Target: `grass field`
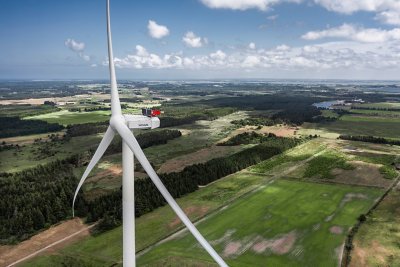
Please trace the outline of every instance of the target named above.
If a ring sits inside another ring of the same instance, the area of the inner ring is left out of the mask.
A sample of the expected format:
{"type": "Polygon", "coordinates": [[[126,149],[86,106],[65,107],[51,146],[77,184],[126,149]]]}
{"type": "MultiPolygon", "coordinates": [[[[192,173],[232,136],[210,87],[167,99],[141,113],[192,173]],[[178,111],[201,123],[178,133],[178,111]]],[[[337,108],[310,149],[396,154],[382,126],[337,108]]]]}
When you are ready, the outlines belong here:
{"type": "Polygon", "coordinates": [[[23,146],[17,151],[16,149],[0,151],[0,155],[1,159],[0,164],[0,172],[16,172],[28,168],[36,166],[39,164],[44,164],[55,160],[64,158],[74,154],[86,151],[90,148],[94,148],[101,141],[101,135],[93,135],[91,136],[84,136],[71,138],[71,140],[66,143],[56,142],[58,143],[49,143],[49,147],[47,150],[47,154],[53,151],[56,153],[52,156],[38,157],[35,153],[39,146],[44,146],[44,144],[31,144],[23,146]]]}
{"type": "Polygon", "coordinates": [[[80,112],[71,112],[67,110],[61,110],[61,111],[50,113],[35,116],[27,117],[23,119],[31,119],[42,120],[46,121],[50,123],[58,123],[64,125],[75,124],[79,124],[91,122],[100,122],[109,120],[110,111],[102,111],[80,112]]]}
{"type": "MultiPolygon", "coordinates": [[[[205,215],[211,211],[219,208],[248,192],[266,183],[269,179],[264,176],[238,173],[226,177],[208,186],[177,200],[179,204],[189,216],[193,220],[205,215]]],[[[22,266],[62,266],[63,260],[69,261],[68,257],[79,258],[82,262],[82,266],[108,266],[120,262],[122,255],[122,227],[117,228],[99,235],[90,237],[79,243],[72,245],[61,251],[58,251],[57,255],[39,257],[27,262],[22,266]]],[[[140,250],[173,233],[182,227],[182,225],[173,212],[167,205],[136,219],[136,249],[140,250]]]]}
{"type": "Polygon", "coordinates": [[[364,117],[364,119],[356,120],[353,118],[346,118],[346,116],[343,120],[339,120],[334,122],[324,123],[304,123],[302,131],[299,131],[300,134],[316,134],[320,135],[324,137],[336,138],[339,134],[358,135],[368,135],[391,138],[396,139],[400,139],[399,132],[400,134],[400,123],[399,119],[383,119],[385,118],[374,119],[370,117],[364,117]]]}
{"type": "Polygon", "coordinates": [[[350,267],[367,266],[373,267],[384,266],[400,266],[400,252],[399,248],[400,244],[400,192],[400,188],[398,185],[380,204],[376,210],[368,217],[366,222],[361,227],[353,240],[354,248],[351,254],[352,259],[350,263],[350,267]]]}
{"type": "MultiPolygon", "coordinates": [[[[377,197],[381,194],[380,190],[375,189],[297,182],[280,180],[249,196],[239,200],[223,211],[198,225],[200,230],[226,260],[230,266],[285,266],[337,266],[341,247],[347,231],[356,221],[357,216],[366,211],[377,197]]],[[[153,249],[138,259],[138,265],[143,266],[193,266],[203,266],[202,261],[212,263],[211,259],[199,246],[192,236],[186,233],[153,249]],[[175,259],[180,259],[178,265],[175,259]]]]}

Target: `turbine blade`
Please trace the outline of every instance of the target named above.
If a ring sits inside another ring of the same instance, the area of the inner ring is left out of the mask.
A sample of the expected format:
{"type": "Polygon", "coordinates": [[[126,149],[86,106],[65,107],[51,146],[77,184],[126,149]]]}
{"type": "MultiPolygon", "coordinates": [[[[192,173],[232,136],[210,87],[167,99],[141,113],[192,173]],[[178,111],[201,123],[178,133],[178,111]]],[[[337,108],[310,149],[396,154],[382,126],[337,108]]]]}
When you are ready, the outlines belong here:
{"type": "Polygon", "coordinates": [[[108,46],[109,68],[110,75],[111,89],[111,109],[112,115],[120,115],[122,114],[121,109],[118,93],[116,77],[115,70],[113,53],[112,42],[111,28],[110,21],[110,4],[109,0],[107,0],[107,32],[108,46]]]}
{"type": "Polygon", "coordinates": [[[160,192],[171,207],[177,215],[186,226],[192,234],[198,241],[201,245],[217,263],[221,266],[226,267],[228,266],[224,261],[211,246],[201,234],[182,210],[168,191],[152,167],[150,163],[146,157],[137,141],[130,129],[122,122],[119,122],[114,125],[115,129],[120,135],[122,138],[128,145],[144,169],[160,192]]]}
{"type": "Polygon", "coordinates": [[[113,139],[115,135],[115,133],[113,129],[109,126],[98,147],[94,155],[81,178],[77,188],[74,195],[72,207],[73,215],[74,218],[74,206],[77,195],[84,182],[91,171],[103,155],[113,139]]]}

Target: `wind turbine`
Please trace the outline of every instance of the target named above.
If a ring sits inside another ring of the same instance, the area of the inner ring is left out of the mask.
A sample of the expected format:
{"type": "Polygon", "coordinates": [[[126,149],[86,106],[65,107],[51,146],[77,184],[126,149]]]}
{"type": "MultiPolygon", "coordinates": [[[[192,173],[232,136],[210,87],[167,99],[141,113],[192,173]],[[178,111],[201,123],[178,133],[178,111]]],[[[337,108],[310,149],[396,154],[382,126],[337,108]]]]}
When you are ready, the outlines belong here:
{"type": "Polygon", "coordinates": [[[110,5],[109,0],[107,0],[107,27],[108,47],[109,67],[111,87],[111,113],[110,124],[93,157],[87,167],[79,183],[74,195],[72,207],[74,211],[74,206],[77,195],[82,185],[93,168],[101,158],[117,132],[122,137],[122,154],[123,176],[122,180],[123,208],[123,264],[127,267],[135,266],[135,216],[134,193],[134,155],[136,157],[150,178],[168,203],[177,215],[201,245],[218,264],[223,267],[228,266],[206,240],[192,223],[170,194],[152,167],[130,129],[141,128],[151,129],[159,127],[159,119],[152,115],[158,115],[151,113],[149,117],[148,114],[138,115],[122,115],[120,102],[118,93],[113,56],[112,42],[110,20],[110,5]]]}

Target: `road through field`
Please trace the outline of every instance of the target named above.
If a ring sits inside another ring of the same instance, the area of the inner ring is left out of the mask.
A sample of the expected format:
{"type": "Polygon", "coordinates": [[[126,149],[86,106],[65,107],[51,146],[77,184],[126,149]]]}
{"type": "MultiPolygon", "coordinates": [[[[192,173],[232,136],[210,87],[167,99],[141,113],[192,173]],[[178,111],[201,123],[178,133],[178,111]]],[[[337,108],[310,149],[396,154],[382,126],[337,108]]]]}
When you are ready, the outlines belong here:
{"type": "Polygon", "coordinates": [[[68,244],[76,238],[80,238],[88,235],[90,229],[94,227],[97,224],[93,224],[89,226],[84,225],[79,219],[74,219],[62,223],[56,226],[42,232],[29,239],[9,248],[0,249],[0,266],[5,266],[9,267],[14,266],[43,252],[47,252],[51,249],[58,249],[68,244]]]}

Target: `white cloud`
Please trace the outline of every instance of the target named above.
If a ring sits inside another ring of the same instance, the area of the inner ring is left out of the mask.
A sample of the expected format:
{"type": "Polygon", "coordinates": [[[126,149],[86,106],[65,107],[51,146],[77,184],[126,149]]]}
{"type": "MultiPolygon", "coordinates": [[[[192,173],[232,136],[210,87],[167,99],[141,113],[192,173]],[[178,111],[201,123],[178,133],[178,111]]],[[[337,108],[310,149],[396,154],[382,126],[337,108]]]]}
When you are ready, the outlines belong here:
{"type": "Polygon", "coordinates": [[[255,49],[256,47],[255,43],[254,42],[250,42],[252,43],[249,43],[248,47],[250,48],[248,49],[255,49]]]}
{"type": "Polygon", "coordinates": [[[325,38],[339,38],[352,40],[360,42],[371,43],[380,43],[389,41],[394,40],[400,40],[400,28],[395,28],[390,30],[386,30],[374,28],[363,28],[359,27],[349,24],[344,24],[338,27],[329,28],[325,30],[319,31],[311,31],[303,35],[302,38],[308,40],[315,40],[325,38]]]}
{"type": "Polygon", "coordinates": [[[152,38],[159,39],[160,39],[168,35],[169,35],[169,30],[166,26],[157,24],[155,21],[151,20],[149,20],[148,23],[148,30],[149,34],[152,38]]]}
{"type": "Polygon", "coordinates": [[[318,4],[331,11],[333,11],[346,14],[350,14],[358,11],[379,12],[389,10],[400,10],[400,1],[396,0],[314,0],[314,2],[318,4]]]}
{"type": "Polygon", "coordinates": [[[377,13],[375,18],[383,23],[387,24],[396,25],[400,25],[400,0],[314,0],[315,3],[320,5],[327,9],[327,10],[345,14],[350,14],[361,11],[372,12],[377,13]]]}
{"type": "Polygon", "coordinates": [[[84,48],[85,48],[85,44],[83,42],[79,42],[69,38],[64,42],[65,46],[72,50],[72,51],[77,52],[83,52],[84,48]]]}
{"type": "Polygon", "coordinates": [[[237,10],[258,9],[264,11],[269,10],[270,6],[278,4],[282,2],[293,2],[298,3],[302,1],[303,0],[200,0],[203,4],[210,8],[217,9],[228,9],[237,10]]]}
{"type": "Polygon", "coordinates": [[[182,40],[188,47],[197,48],[204,46],[202,45],[208,43],[208,41],[206,38],[202,38],[196,35],[191,31],[190,31],[185,34],[185,35],[182,39],[182,40]]]}
{"type": "Polygon", "coordinates": [[[385,11],[376,15],[375,18],[383,23],[393,25],[400,25],[400,11],[385,11]]]}
{"type": "MultiPolygon", "coordinates": [[[[331,11],[344,14],[350,14],[361,11],[376,13],[376,19],[386,24],[396,25],[400,25],[400,0],[199,0],[205,5],[210,8],[217,9],[248,10],[246,9],[258,9],[262,11],[268,10],[271,6],[280,4],[286,2],[299,3],[304,2],[308,3],[312,2],[323,7],[328,10],[331,11]]],[[[266,18],[269,20],[275,20],[279,15],[272,15],[266,18]]]]}
{"type": "Polygon", "coordinates": [[[66,47],[67,47],[72,51],[78,54],[79,57],[81,58],[85,61],[90,61],[90,56],[84,54],[85,44],[85,43],[77,41],[73,40],[75,39],[68,38],[64,43],[66,47]]]}
{"type": "Polygon", "coordinates": [[[181,52],[161,55],[155,54],[148,51],[142,46],[138,45],[134,54],[129,54],[122,58],[115,58],[114,60],[117,67],[127,69],[170,69],[193,70],[217,70],[223,73],[230,70],[245,71],[277,71],[281,70],[290,71],[307,71],[308,73],[319,72],[323,70],[330,71],[337,71],[342,72],[346,69],[350,71],[361,70],[367,71],[376,70],[389,70],[398,69],[400,65],[400,50],[398,47],[398,41],[390,41],[383,43],[363,43],[355,41],[342,41],[296,47],[290,47],[284,44],[268,50],[263,49],[253,50],[234,50],[229,54],[221,50],[218,50],[212,53],[192,56],[188,56],[181,52]]]}

